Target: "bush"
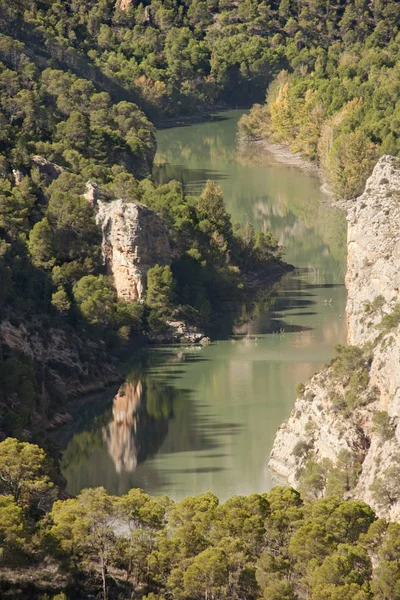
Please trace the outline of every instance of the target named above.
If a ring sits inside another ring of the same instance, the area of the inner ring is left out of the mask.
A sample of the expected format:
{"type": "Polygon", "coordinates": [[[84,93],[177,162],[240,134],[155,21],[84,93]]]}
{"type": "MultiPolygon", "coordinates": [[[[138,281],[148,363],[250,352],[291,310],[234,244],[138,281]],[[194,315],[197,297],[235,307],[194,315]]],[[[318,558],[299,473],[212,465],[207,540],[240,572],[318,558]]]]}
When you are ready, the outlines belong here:
{"type": "Polygon", "coordinates": [[[304,397],[305,389],[306,389],[304,383],[300,382],[296,385],[295,389],[297,396],[297,397],[302,398],[304,397]]]}
{"type": "Polygon", "coordinates": [[[374,414],[373,420],[373,425],[372,429],[383,441],[387,441],[393,439],[395,432],[395,426],[392,420],[389,415],[386,411],[379,411],[374,414]]]}
{"type": "Polygon", "coordinates": [[[304,440],[299,440],[301,441],[297,442],[294,448],[292,453],[295,457],[299,458],[304,456],[307,455],[310,450],[312,446],[304,440]]]}
{"type": "Polygon", "coordinates": [[[397,328],[400,323],[400,304],[396,304],[393,310],[390,314],[385,315],[382,319],[378,327],[382,330],[385,334],[394,329],[397,328]]]}
{"type": "Polygon", "coordinates": [[[73,292],[74,298],[84,318],[92,325],[99,325],[105,327],[114,323],[117,303],[116,293],[109,281],[105,276],[101,275],[98,276],[90,275],[80,279],[74,287],[73,292]]]}

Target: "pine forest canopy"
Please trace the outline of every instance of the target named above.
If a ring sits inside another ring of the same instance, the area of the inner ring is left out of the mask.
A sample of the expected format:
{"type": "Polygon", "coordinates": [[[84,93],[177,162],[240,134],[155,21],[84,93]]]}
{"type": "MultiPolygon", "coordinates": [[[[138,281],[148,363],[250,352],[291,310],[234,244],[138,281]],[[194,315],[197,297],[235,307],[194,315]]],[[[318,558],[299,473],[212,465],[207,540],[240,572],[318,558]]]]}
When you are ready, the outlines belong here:
{"type": "Polygon", "coordinates": [[[400,574],[398,563],[400,525],[377,518],[371,508],[363,502],[332,497],[316,500],[304,500],[293,488],[275,487],[269,493],[233,497],[222,504],[210,492],[175,503],[167,497],[152,497],[137,488],[118,498],[108,495],[104,488],[85,489],[75,498],[57,500],[58,491],[52,480],[52,464],[38,446],[9,438],[0,444],[0,546],[0,573],[5,569],[14,570],[13,584],[0,587],[4,598],[50,598],[60,600],[100,597],[104,599],[141,597],[150,600],[167,599],[264,600],[397,600],[400,596],[400,574]],[[29,574],[30,583],[24,595],[24,572],[29,574]],[[50,568],[52,577],[46,581],[50,568]]]}

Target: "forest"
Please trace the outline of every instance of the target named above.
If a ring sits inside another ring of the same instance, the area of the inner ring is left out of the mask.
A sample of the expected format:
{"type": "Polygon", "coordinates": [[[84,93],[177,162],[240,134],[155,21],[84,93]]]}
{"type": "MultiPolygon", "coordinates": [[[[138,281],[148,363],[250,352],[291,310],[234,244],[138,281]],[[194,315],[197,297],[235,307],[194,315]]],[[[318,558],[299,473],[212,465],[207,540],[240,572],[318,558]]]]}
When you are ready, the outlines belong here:
{"type": "Polygon", "coordinates": [[[145,600],[184,599],[311,600],[394,600],[400,597],[400,573],[398,561],[400,540],[400,524],[378,519],[368,504],[354,500],[342,500],[337,495],[317,500],[313,494],[303,497],[293,488],[275,487],[268,493],[233,497],[221,504],[211,492],[174,502],[166,496],[154,498],[137,488],[120,497],[109,496],[104,488],[85,489],[75,498],[63,499],[54,481],[54,467],[39,446],[9,438],[0,444],[0,512],[1,570],[12,574],[7,582],[0,582],[2,598],[20,598],[55,600],[98,598],[105,600],[139,597],[145,600]]]}
{"type": "MultiPolygon", "coordinates": [[[[63,71],[64,75],[48,72],[40,87],[49,87],[53,95],[65,85],[66,70],[87,81],[76,83],[72,95],[82,97],[76,106],[61,97],[58,107],[64,115],[81,111],[82,137],[89,126],[84,119],[90,116],[90,152],[100,161],[105,143],[110,148],[106,162],[125,153],[124,167],[128,158],[116,130],[116,115],[107,117],[107,92],[113,100],[135,102],[156,125],[176,116],[200,114],[219,106],[248,106],[266,99],[265,105],[257,104],[241,124],[240,135],[246,137],[267,137],[284,144],[310,160],[317,161],[335,193],[347,198],[359,195],[377,157],[384,154],[399,154],[399,40],[400,6],[392,0],[359,0],[330,2],[325,0],[288,0],[276,1],[246,0],[236,3],[229,0],[175,0],[144,2],[104,0],[95,3],[85,0],[28,2],[0,3],[0,58],[7,69],[3,79],[10,78],[9,68],[25,74],[20,84],[26,91],[19,90],[14,73],[12,87],[5,92],[13,98],[3,110],[3,117],[16,125],[26,110],[39,130],[38,119],[32,106],[37,88],[29,83],[29,75],[48,66],[63,71]],[[90,108],[81,104],[93,94],[93,86],[103,93],[90,108]]],[[[121,134],[132,151],[150,160],[151,143],[144,121],[139,129],[121,134]]],[[[72,142],[71,133],[65,142],[73,145],[74,166],[82,170],[86,165],[76,153],[85,140],[72,142]]],[[[24,130],[25,139],[33,131],[27,120],[24,130]]],[[[42,107],[48,100],[38,86],[42,107]]],[[[40,135],[47,142],[51,127],[40,135]]],[[[18,146],[21,153],[24,141],[19,137],[18,146]]]]}

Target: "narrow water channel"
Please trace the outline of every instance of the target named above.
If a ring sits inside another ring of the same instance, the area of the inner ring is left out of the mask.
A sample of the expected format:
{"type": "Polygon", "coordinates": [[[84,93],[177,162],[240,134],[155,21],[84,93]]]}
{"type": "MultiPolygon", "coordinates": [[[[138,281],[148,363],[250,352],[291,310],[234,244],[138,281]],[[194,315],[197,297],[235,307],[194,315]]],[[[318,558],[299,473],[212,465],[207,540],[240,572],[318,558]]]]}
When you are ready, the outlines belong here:
{"type": "Polygon", "coordinates": [[[234,222],[250,222],[265,231],[271,231],[286,249],[285,259],[300,269],[285,277],[275,292],[273,301],[265,301],[244,310],[233,326],[232,335],[207,347],[171,347],[153,348],[134,364],[126,383],[118,390],[109,391],[92,399],[60,435],[65,445],[61,467],[71,494],[85,487],[104,485],[111,493],[122,494],[132,487],[140,487],[154,495],[167,494],[174,499],[211,490],[223,500],[232,495],[266,491],[273,485],[267,462],[276,429],[289,414],[295,399],[295,384],[307,379],[333,355],[333,344],[345,341],[346,334],[344,281],[346,254],[346,228],[344,216],[331,208],[321,192],[316,177],[279,163],[259,146],[244,148],[236,143],[237,122],[243,111],[232,111],[218,114],[213,121],[159,131],[154,178],[159,184],[174,179],[182,181],[190,194],[197,195],[208,178],[222,186],[226,203],[234,222]]]}

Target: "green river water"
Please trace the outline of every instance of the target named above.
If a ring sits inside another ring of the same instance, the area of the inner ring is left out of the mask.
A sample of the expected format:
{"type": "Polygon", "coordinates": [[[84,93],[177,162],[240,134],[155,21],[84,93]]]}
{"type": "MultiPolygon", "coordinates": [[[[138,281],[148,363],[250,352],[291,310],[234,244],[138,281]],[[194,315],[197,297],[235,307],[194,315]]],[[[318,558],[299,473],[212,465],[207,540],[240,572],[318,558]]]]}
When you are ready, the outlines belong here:
{"type": "Polygon", "coordinates": [[[158,148],[154,177],[158,184],[173,179],[181,180],[189,193],[196,195],[208,178],[222,186],[226,203],[234,221],[242,223],[249,221],[262,230],[272,232],[286,249],[285,259],[298,267],[297,271],[286,276],[277,287],[272,308],[266,302],[244,309],[234,324],[231,335],[204,348],[186,346],[153,348],[134,362],[126,384],[88,399],[75,414],[73,423],[59,432],[58,439],[64,446],[62,470],[72,494],[85,487],[102,485],[115,494],[122,494],[132,487],[140,487],[154,495],[167,494],[174,499],[211,490],[223,500],[232,495],[266,491],[274,484],[267,463],[276,430],[290,412],[295,399],[295,384],[309,377],[332,357],[334,343],[346,341],[344,276],[346,257],[346,228],[344,216],[331,208],[321,192],[319,181],[313,176],[278,162],[258,145],[243,148],[236,140],[237,122],[243,111],[222,112],[214,121],[162,130],[157,134],[158,148]]]}

